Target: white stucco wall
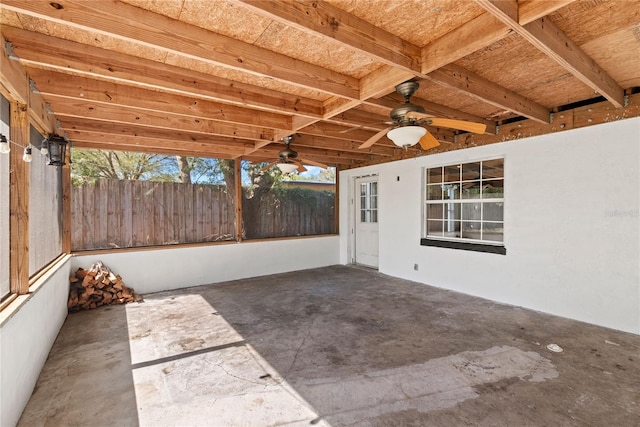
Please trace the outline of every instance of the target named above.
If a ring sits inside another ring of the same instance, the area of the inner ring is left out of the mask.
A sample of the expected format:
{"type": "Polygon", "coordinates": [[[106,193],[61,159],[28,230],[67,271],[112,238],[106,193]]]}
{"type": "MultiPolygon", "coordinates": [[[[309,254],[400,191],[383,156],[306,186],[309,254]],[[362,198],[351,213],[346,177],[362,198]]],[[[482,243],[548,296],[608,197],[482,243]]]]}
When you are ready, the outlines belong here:
{"type": "Polygon", "coordinates": [[[101,261],[117,274],[121,275],[126,285],[134,288],[136,292],[142,294],[226,281],[339,264],[339,237],[337,235],[276,240],[251,241],[218,245],[168,248],[117,253],[74,256],[71,269],[88,268],[96,261],[101,261]]]}
{"type": "MultiPolygon", "coordinates": [[[[340,230],[348,231],[349,201],[354,176],[379,173],[379,217],[380,247],[379,270],[383,273],[465,293],[629,332],[640,333],[640,117],[570,131],[428,156],[342,172],[340,176],[340,230]],[[422,173],[425,167],[499,157],[505,157],[505,243],[507,254],[503,255],[421,246],[422,173]],[[414,264],[418,264],[420,270],[414,271],[414,264]]],[[[341,263],[349,263],[349,238],[346,232],[341,235],[341,263]]]]}
{"type": "Polygon", "coordinates": [[[20,305],[19,309],[14,311],[10,307],[0,312],[0,426],[12,426],[16,424],[32,393],[41,370],[48,356],[50,350],[67,315],[67,301],[69,286],[70,261],[68,260],[58,266],[53,274],[41,283],[32,294],[19,297],[13,304],[20,305]]]}

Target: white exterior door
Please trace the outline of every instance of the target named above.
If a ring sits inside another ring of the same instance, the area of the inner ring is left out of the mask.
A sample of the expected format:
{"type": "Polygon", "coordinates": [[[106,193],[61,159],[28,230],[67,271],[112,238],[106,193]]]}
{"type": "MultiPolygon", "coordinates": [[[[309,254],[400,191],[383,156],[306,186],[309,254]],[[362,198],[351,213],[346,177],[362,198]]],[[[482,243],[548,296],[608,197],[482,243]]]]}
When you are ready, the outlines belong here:
{"type": "Polygon", "coordinates": [[[355,232],[354,245],[355,263],[375,268],[378,268],[379,239],[378,232],[378,187],[377,176],[358,178],[355,181],[355,232]]]}

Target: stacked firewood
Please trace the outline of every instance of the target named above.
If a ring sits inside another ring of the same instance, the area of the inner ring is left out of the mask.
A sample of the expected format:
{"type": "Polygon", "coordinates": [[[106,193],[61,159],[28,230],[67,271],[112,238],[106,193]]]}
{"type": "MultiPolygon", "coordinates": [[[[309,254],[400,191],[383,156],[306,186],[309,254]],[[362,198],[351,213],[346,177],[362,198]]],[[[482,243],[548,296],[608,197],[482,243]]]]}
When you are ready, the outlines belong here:
{"type": "Polygon", "coordinates": [[[97,262],[89,269],[84,269],[80,268],[70,276],[70,291],[67,305],[70,312],[93,309],[99,306],[111,304],[124,304],[124,303],[141,301],[143,298],[132,289],[125,286],[120,275],[115,274],[101,262],[97,262]]]}

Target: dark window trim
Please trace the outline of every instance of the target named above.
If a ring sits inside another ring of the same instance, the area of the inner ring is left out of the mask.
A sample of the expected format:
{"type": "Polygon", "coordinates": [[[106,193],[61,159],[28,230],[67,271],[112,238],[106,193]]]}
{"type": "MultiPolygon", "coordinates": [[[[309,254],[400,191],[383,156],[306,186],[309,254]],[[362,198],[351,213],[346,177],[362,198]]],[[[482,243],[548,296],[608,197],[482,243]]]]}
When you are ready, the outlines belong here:
{"type": "Polygon", "coordinates": [[[506,255],[506,248],[503,246],[491,245],[457,241],[451,241],[423,238],[419,241],[422,246],[426,246],[473,251],[506,255]]]}

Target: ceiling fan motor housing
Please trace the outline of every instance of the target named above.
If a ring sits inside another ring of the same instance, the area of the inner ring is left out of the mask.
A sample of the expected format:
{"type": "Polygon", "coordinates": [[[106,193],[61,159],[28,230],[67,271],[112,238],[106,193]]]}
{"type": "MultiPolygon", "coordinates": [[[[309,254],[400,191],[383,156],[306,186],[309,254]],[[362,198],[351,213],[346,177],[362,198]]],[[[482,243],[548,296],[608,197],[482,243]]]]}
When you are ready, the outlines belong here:
{"type": "Polygon", "coordinates": [[[280,158],[285,160],[289,159],[293,159],[297,158],[298,154],[296,151],[290,149],[290,148],[286,148],[281,151],[280,150],[279,156],[280,158]]]}
{"type": "Polygon", "coordinates": [[[410,112],[416,112],[424,114],[425,112],[423,107],[413,104],[410,101],[411,96],[416,92],[419,87],[419,83],[412,81],[407,81],[396,86],[396,91],[405,98],[405,103],[393,109],[390,114],[391,119],[400,126],[412,125],[416,125],[416,120],[405,118],[405,115],[410,112]]]}
{"type": "Polygon", "coordinates": [[[400,125],[408,125],[416,123],[416,119],[405,118],[405,115],[410,112],[416,112],[424,114],[425,110],[420,106],[408,102],[393,109],[390,114],[391,117],[394,122],[400,125]]]}

